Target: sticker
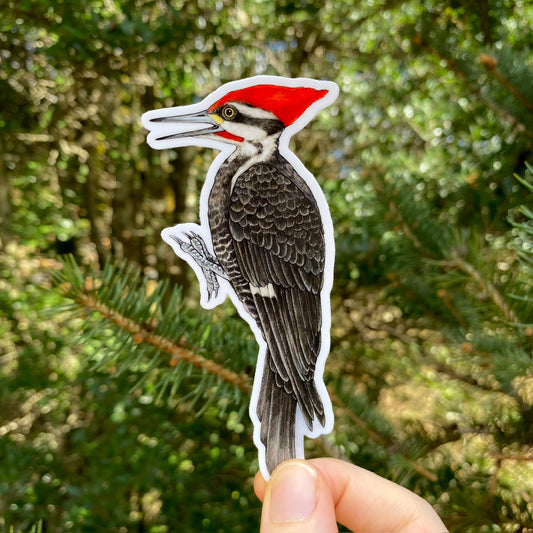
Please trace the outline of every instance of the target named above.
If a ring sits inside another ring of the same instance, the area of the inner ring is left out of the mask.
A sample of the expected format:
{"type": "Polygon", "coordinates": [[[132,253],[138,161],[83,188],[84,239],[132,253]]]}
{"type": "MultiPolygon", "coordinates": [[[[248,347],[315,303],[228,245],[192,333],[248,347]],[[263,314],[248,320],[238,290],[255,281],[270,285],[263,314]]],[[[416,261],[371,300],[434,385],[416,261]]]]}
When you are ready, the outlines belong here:
{"type": "Polygon", "coordinates": [[[154,149],[165,149],[193,145],[212,148],[220,152],[209,169],[200,197],[200,224],[187,223],[164,229],[161,236],[193,269],[199,279],[202,307],[212,309],[229,296],[241,316],[249,323],[259,346],[255,376],[249,411],[254,425],[254,442],[258,449],[260,469],[266,480],[278,463],[291,458],[304,458],[304,436],[314,438],[333,429],[333,410],[323,379],[324,368],[330,345],[330,293],[333,281],[334,253],[333,227],[327,203],[318,183],[289,147],[289,138],[308,124],[317,113],[334,102],[338,94],[338,86],[332,82],[300,78],[294,79],[270,76],[257,76],[225,84],[197,104],[155,110],[143,114],[142,123],[149,132],[147,142],[154,149]]]}

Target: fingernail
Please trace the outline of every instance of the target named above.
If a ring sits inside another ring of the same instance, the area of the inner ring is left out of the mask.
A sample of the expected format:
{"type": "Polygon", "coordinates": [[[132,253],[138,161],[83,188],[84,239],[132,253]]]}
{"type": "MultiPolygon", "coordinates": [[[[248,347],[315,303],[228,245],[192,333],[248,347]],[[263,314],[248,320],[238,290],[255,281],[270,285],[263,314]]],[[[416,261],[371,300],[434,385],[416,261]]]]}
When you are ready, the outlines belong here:
{"type": "Polygon", "coordinates": [[[275,471],[271,481],[270,516],[271,521],[277,523],[304,521],[310,517],[315,509],[317,496],[317,474],[315,470],[300,462],[293,461],[282,465],[275,471]]]}

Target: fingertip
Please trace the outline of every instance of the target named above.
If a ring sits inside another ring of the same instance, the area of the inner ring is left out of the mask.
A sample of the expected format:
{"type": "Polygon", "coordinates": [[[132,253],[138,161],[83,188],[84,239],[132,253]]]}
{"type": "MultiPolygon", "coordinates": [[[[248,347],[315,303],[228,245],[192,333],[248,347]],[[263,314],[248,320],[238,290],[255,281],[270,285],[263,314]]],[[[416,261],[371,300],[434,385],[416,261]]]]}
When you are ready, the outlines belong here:
{"type": "Polygon", "coordinates": [[[260,471],[258,471],[254,479],[254,490],[256,495],[261,502],[265,501],[264,500],[267,483],[260,471]]]}
{"type": "Polygon", "coordinates": [[[320,471],[304,460],[295,459],[284,462],[275,469],[268,483],[264,482],[262,476],[256,475],[255,484],[256,493],[260,499],[264,499],[261,527],[261,533],[330,533],[338,531],[335,516],[335,510],[328,486],[320,471]]]}

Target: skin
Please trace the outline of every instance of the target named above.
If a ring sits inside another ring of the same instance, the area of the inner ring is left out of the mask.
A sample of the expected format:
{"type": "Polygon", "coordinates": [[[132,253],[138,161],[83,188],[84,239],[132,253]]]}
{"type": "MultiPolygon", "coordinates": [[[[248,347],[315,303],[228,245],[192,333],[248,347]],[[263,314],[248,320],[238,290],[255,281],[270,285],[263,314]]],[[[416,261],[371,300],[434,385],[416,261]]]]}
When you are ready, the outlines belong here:
{"type": "Polygon", "coordinates": [[[256,476],[254,486],[256,494],[263,503],[261,533],[336,533],[337,521],[357,533],[447,533],[446,527],[428,502],[406,489],[367,470],[336,459],[323,458],[306,461],[294,460],[283,462],[273,473],[268,484],[259,472],[256,476]]]}

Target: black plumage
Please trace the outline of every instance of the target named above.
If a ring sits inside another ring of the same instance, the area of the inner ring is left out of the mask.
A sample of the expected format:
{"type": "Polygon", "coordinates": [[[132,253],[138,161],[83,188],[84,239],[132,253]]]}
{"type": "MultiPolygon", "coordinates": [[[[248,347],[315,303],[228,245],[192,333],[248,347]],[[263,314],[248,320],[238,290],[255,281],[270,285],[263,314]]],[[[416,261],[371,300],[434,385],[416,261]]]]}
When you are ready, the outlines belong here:
{"type": "Polygon", "coordinates": [[[295,456],[295,438],[294,429],[297,405],[310,431],[315,420],[324,426],[325,420],[324,407],[314,383],[314,372],[321,345],[321,292],[323,281],[325,258],[325,247],[323,227],[319,209],[308,185],[276,150],[271,155],[239,172],[246,161],[238,156],[229,159],[221,166],[211,192],[209,204],[209,219],[215,253],[237,295],[256,322],[267,344],[267,350],[256,414],[261,422],[261,439],[266,448],[266,464],[270,472],[279,462],[295,456]]]}

